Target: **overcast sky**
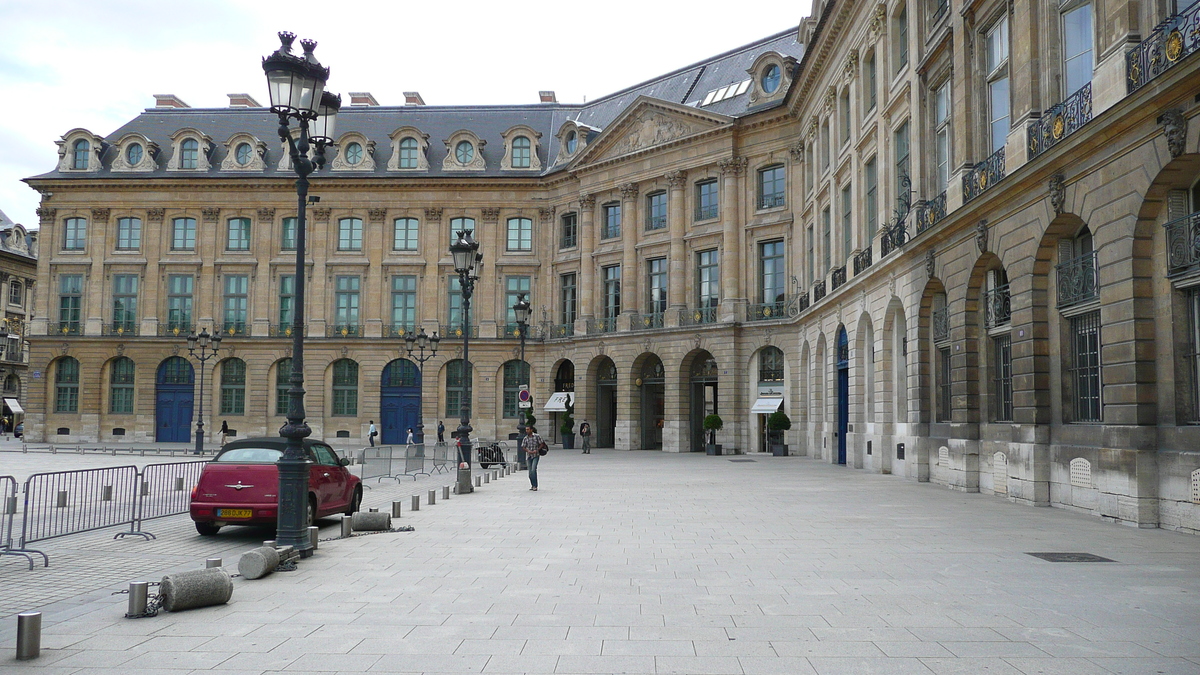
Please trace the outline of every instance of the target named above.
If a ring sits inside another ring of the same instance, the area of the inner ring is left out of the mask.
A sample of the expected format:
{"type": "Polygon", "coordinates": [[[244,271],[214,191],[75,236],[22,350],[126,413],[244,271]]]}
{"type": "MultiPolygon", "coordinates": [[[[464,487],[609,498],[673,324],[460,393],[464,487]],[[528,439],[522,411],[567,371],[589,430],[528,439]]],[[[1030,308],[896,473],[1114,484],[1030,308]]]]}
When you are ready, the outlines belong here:
{"type": "Polygon", "coordinates": [[[402,105],[404,91],[419,91],[428,104],[509,104],[537,102],[538,90],[554,90],[560,102],[591,100],[777,32],[795,28],[810,8],[810,1],[760,0],[749,7],[728,0],[579,2],[447,0],[415,2],[364,0],[268,2],[260,0],[0,0],[0,199],[0,208],[13,220],[35,228],[38,195],[20,179],[53,170],[57,161],[56,141],[67,131],[80,126],[104,137],[154,103],[153,94],[173,93],[193,107],[225,107],[228,93],[248,92],[264,105],[267,99],[260,59],[278,47],[277,31],[288,30],[320,42],[315,54],[332,72],[328,87],[332,92],[369,91],[384,105],[402,105]]]}

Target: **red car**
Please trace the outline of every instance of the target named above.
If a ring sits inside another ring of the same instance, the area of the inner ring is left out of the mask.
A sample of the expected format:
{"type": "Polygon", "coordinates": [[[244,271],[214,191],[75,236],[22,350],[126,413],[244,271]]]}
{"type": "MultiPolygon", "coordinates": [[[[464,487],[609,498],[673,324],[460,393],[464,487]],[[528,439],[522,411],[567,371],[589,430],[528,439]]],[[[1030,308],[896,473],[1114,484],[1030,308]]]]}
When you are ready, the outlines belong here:
{"type": "MultiPolygon", "coordinates": [[[[191,497],[190,514],[200,535],[214,536],[223,525],[276,524],[278,508],[278,470],[276,464],[285,449],[287,440],[281,437],[235,440],[225,445],[219,454],[205,466],[191,497]]],[[[308,500],[308,523],[323,517],[340,513],[351,515],[360,509],[363,493],[361,480],[347,470],[349,459],[340,459],[329,445],[319,440],[305,439],[304,446],[309,463],[308,500]]]]}

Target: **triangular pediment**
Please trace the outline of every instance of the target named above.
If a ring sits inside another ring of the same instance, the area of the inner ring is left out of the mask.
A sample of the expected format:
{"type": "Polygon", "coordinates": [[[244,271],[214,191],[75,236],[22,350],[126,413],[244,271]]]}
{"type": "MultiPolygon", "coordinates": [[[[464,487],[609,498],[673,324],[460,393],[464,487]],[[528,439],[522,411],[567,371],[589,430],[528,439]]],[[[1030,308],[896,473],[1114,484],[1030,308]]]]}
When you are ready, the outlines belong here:
{"type": "Polygon", "coordinates": [[[702,111],[686,106],[644,96],[640,96],[593,141],[587,147],[574,163],[576,167],[629,155],[713,130],[731,124],[735,118],[702,111]]]}

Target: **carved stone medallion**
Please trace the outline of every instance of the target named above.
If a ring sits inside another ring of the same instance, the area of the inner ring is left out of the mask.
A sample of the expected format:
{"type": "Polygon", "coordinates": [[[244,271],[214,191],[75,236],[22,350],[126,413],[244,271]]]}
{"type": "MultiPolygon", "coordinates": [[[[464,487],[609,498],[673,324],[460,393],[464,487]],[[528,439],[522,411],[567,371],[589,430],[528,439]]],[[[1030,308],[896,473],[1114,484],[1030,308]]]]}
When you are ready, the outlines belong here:
{"type": "Polygon", "coordinates": [[[988,223],[987,219],[981,219],[976,227],[976,241],[978,249],[982,253],[988,251],[988,223]]]}
{"type": "Polygon", "coordinates": [[[1184,153],[1186,146],[1187,129],[1188,123],[1187,119],[1179,109],[1171,109],[1164,112],[1161,117],[1170,155],[1174,158],[1178,157],[1184,153]]]}

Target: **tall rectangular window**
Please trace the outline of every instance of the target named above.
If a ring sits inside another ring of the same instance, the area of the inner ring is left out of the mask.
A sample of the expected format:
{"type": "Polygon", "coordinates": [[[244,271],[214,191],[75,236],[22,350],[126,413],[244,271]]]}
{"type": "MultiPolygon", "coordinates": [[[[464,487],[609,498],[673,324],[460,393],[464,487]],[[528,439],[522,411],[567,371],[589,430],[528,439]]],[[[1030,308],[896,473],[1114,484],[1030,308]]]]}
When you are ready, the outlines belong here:
{"type": "Polygon", "coordinates": [[[116,359],[112,363],[110,373],[110,413],[117,414],[132,414],[134,410],[134,382],[135,366],[133,360],[126,357],[116,359]]]}
{"type": "Polygon", "coordinates": [[[193,326],[192,319],[194,277],[187,275],[170,275],[168,279],[168,304],[167,308],[168,320],[168,329],[186,333],[191,331],[193,326]]]}
{"type": "Polygon", "coordinates": [[[295,297],[295,275],[281,275],[279,279],[279,312],[278,319],[279,329],[284,330],[293,327],[295,319],[294,305],[295,297]]]}
{"type": "Polygon", "coordinates": [[[648,194],[646,198],[646,224],[645,226],[647,230],[657,230],[666,228],[668,216],[667,193],[662,191],[648,194]]]}
{"type": "Polygon", "coordinates": [[[901,7],[899,11],[895,14],[894,22],[895,30],[895,40],[893,44],[893,50],[895,65],[894,73],[898,73],[906,67],[908,63],[908,32],[907,11],[907,7],[901,7]]]}
{"type": "Polygon", "coordinates": [[[939,194],[947,190],[949,183],[950,151],[950,84],[947,80],[935,93],[934,117],[935,121],[936,185],[935,190],[939,194]]]}
{"type": "Polygon", "coordinates": [[[1064,97],[1069,96],[1092,81],[1094,60],[1093,55],[1093,9],[1091,3],[1085,3],[1063,13],[1062,17],[1064,70],[1064,80],[1066,87],[1064,97]]]}
{"type": "Polygon", "coordinates": [[[814,282],[817,278],[815,264],[815,253],[816,243],[814,226],[810,223],[807,228],[807,267],[809,274],[810,284],[814,282]]]}
{"type": "Polygon", "coordinates": [[[910,176],[910,166],[909,123],[906,119],[894,132],[894,140],[896,192],[896,197],[900,198],[910,187],[906,185],[903,179],[910,176]]]}
{"type": "Polygon", "coordinates": [[[65,334],[78,334],[81,330],[81,314],[83,283],[83,276],[78,274],[60,275],[59,302],[59,331],[65,334]]]}
{"type": "Polygon", "coordinates": [[[182,217],[173,219],[172,224],[172,250],[181,251],[194,251],[196,240],[196,220],[193,218],[182,217]]]}
{"type": "Polygon", "coordinates": [[[577,317],[577,275],[574,273],[560,275],[560,323],[564,325],[573,324],[577,317]]]}
{"type": "Polygon", "coordinates": [[[359,322],[360,278],[356,276],[338,276],[336,280],[335,293],[335,322],[337,326],[357,329],[359,322]]]}
{"type": "Polygon", "coordinates": [[[839,97],[839,111],[841,124],[839,142],[844,146],[848,144],[851,140],[852,120],[849,89],[847,88],[842,91],[839,97]]]}
{"type": "Polygon", "coordinates": [[[621,280],[622,270],[620,265],[603,267],[604,297],[604,319],[615,319],[621,312],[621,280]]]}
{"type": "Polygon", "coordinates": [[[1101,383],[1100,344],[1100,312],[1096,311],[1070,318],[1070,328],[1072,343],[1072,373],[1075,422],[1101,422],[1101,383]]]}
{"type": "Polygon", "coordinates": [[[832,243],[831,222],[832,220],[831,207],[826,205],[822,212],[822,242],[822,276],[829,273],[832,267],[831,263],[832,257],[831,251],[832,243]]]}
{"type": "Polygon", "coordinates": [[[251,222],[249,218],[232,218],[228,220],[227,241],[226,250],[231,251],[248,251],[250,247],[251,229],[251,222]]]}
{"type": "Polygon", "coordinates": [[[697,252],[697,307],[702,309],[718,307],[719,302],[719,257],[717,249],[697,252]]]}
{"type": "Polygon", "coordinates": [[[877,105],[877,64],[875,52],[871,50],[866,57],[864,66],[865,110],[870,111],[875,109],[877,105]]]}
{"type": "Polygon", "coordinates": [[[363,244],[363,226],[361,218],[343,218],[338,220],[338,251],[361,251],[363,244]]]}
{"type": "Polygon", "coordinates": [[[759,244],[760,282],[761,303],[766,304],[773,304],[781,305],[785,301],[786,287],[785,282],[786,272],[784,240],[776,240],[759,244]]]}
{"type": "Polygon", "coordinates": [[[398,335],[415,330],[417,277],[413,275],[397,275],[392,278],[392,311],[391,320],[393,333],[398,335]]]}
{"type": "Polygon", "coordinates": [[[759,209],[767,209],[786,205],[786,169],[782,164],[761,169],[758,174],[759,209]]]}
{"type": "Polygon", "coordinates": [[[516,217],[507,219],[507,251],[532,251],[532,221],[530,218],[516,217]]]}
{"type": "Polygon", "coordinates": [[[467,217],[459,217],[457,218],[452,218],[450,222],[451,227],[450,236],[450,243],[452,244],[457,241],[459,232],[462,231],[468,232],[474,239],[475,225],[475,219],[467,217]]]}
{"type": "Polygon", "coordinates": [[[848,184],[841,189],[842,213],[842,259],[849,259],[852,248],[852,225],[853,203],[851,198],[852,192],[852,185],[848,184]]]}
{"type": "Polygon", "coordinates": [[[117,250],[135,251],[140,249],[141,229],[141,219],[134,217],[118,218],[117,225],[117,250]]]}
{"type": "Polygon", "coordinates": [[[65,357],[56,362],[55,387],[55,413],[78,413],[79,362],[74,357],[65,357]]]}
{"type": "Polygon", "coordinates": [[[562,215],[560,222],[561,226],[560,239],[560,249],[567,249],[577,247],[578,219],[578,214],[573,212],[562,215]]]}
{"type": "Polygon", "coordinates": [[[668,275],[667,258],[656,258],[647,260],[648,281],[647,286],[647,308],[649,313],[656,314],[665,313],[668,301],[667,293],[668,275]]]}
{"type": "Polygon", "coordinates": [[[130,333],[135,331],[137,327],[137,311],[138,275],[113,275],[113,330],[120,333],[130,333]]]}
{"type": "Polygon", "coordinates": [[[699,221],[717,218],[719,214],[719,204],[718,181],[714,179],[697,182],[695,186],[696,198],[696,210],[695,219],[699,221]]]}
{"type": "Polygon", "coordinates": [[[517,329],[516,316],[513,307],[518,302],[521,295],[532,305],[532,300],[530,296],[531,282],[531,277],[522,275],[520,276],[509,276],[505,278],[506,300],[505,304],[506,332],[510,335],[517,335],[513,332],[517,329]]]}
{"type": "Polygon", "coordinates": [[[419,149],[417,140],[410,136],[401,140],[399,146],[399,159],[398,164],[400,169],[414,169],[418,168],[418,155],[419,149]]]}
{"type": "Polygon", "coordinates": [[[87,221],[83,218],[67,218],[64,223],[64,229],[63,250],[70,251],[81,251],[85,249],[87,236],[87,221]]]}
{"type": "Polygon", "coordinates": [[[394,227],[393,250],[398,251],[414,251],[418,250],[418,220],[414,218],[397,218],[394,222],[394,227]]]}
{"type": "Polygon", "coordinates": [[[990,152],[994,153],[1004,146],[1010,128],[1009,47],[1009,28],[1007,15],[1004,15],[986,35],[986,53],[988,121],[990,133],[990,152]]]}
{"type": "Polygon", "coordinates": [[[281,232],[281,250],[287,251],[296,249],[297,245],[297,226],[298,220],[294,217],[286,217],[282,219],[281,232]]]}
{"type": "Polygon", "coordinates": [[[461,283],[459,275],[452,275],[448,277],[448,313],[447,318],[450,330],[462,328],[463,316],[461,283]]]}
{"type": "Polygon", "coordinates": [[[226,275],[224,281],[224,323],[222,331],[227,335],[243,334],[247,332],[248,308],[248,275],[226,275]]]}
{"type": "Polygon", "coordinates": [[[994,407],[995,421],[1011,421],[1013,417],[1013,398],[1011,336],[1005,335],[993,337],[993,363],[994,369],[996,402],[994,407]]]}
{"type": "Polygon", "coordinates": [[[220,405],[219,409],[221,415],[245,415],[246,364],[243,360],[236,358],[230,358],[221,362],[220,405]]]}
{"type": "Polygon", "coordinates": [[[878,171],[876,158],[873,157],[866,162],[864,169],[865,191],[865,227],[867,242],[873,242],[876,233],[879,219],[878,204],[878,171]]]}
{"type": "Polygon", "coordinates": [[[949,347],[938,349],[938,393],[937,422],[947,422],[951,420],[951,397],[952,393],[951,366],[951,353],[949,347]]]}
{"type": "Polygon", "coordinates": [[[602,209],[603,213],[603,221],[601,235],[601,239],[606,239],[617,238],[621,236],[621,205],[618,201],[603,205],[602,209]]]}
{"type": "Polygon", "coordinates": [[[292,373],[292,362],[290,358],[284,358],[277,362],[276,366],[275,383],[275,416],[285,416],[288,412],[290,401],[290,391],[291,385],[290,381],[292,373]]]}

